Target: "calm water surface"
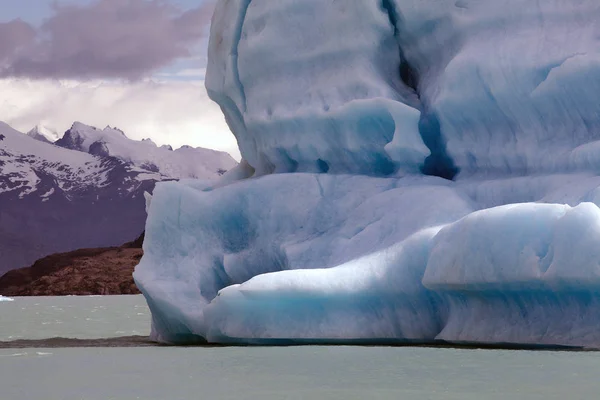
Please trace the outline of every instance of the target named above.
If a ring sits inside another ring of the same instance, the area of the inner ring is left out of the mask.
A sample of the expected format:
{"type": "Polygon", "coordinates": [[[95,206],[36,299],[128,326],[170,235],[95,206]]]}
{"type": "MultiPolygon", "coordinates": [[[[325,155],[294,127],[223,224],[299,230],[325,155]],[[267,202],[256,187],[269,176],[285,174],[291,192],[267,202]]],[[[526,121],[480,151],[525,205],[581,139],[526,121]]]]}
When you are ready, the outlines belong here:
{"type": "Polygon", "coordinates": [[[85,339],[105,338],[135,335],[148,335],[150,330],[150,313],[142,295],[134,296],[83,296],[47,297],[15,297],[13,302],[0,301],[0,341],[23,339],[42,339],[54,337],[63,337],[85,339]]]}
{"type": "MultiPolygon", "coordinates": [[[[164,400],[187,399],[410,399],[458,399],[462,400],[511,399],[517,400],[550,399],[597,399],[600,395],[600,352],[577,352],[473,350],[397,347],[306,346],[302,347],[232,347],[216,348],[196,347],[78,348],[33,348],[0,350],[0,400],[68,400],[141,399],[164,400]]],[[[106,297],[30,298],[0,303],[0,340],[62,336],[89,338],[108,336],[147,334],[149,317],[142,298],[138,296],[106,297]]]]}

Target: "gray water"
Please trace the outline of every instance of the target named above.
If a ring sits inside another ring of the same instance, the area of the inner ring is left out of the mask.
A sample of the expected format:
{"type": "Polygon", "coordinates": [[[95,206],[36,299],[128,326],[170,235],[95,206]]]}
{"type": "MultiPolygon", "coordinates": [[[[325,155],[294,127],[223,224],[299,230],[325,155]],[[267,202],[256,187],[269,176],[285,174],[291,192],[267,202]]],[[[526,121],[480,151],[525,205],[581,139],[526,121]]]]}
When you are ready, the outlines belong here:
{"type": "MultiPolygon", "coordinates": [[[[326,399],[410,399],[513,400],[596,399],[600,393],[600,352],[521,351],[401,347],[304,346],[300,347],[210,347],[60,348],[0,348],[0,400],[79,400],[130,399],[166,400],[187,399],[326,399]]],[[[36,339],[57,336],[97,338],[101,335],[133,335],[148,331],[148,312],[141,297],[136,296],[15,299],[12,303],[0,303],[0,340],[12,337],[36,339]]]]}
{"type": "Polygon", "coordinates": [[[142,295],[134,296],[89,296],[41,297],[17,297],[12,301],[6,301],[0,302],[0,341],[23,339],[42,339],[56,337],[61,337],[85,339],[108,338],[135,335],[148,335],[150,330],[150,312],[142,295]]]}

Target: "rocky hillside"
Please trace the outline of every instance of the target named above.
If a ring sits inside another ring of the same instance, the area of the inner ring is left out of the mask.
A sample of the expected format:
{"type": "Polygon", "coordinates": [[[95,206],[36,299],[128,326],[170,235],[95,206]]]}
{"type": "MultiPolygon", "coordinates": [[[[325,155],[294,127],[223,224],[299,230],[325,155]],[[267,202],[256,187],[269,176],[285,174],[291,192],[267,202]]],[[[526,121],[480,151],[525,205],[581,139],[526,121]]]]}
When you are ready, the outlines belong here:
{"type": "Polygon", "coordinates": [[[143,234],[137,240],[118,247],[87,249],[82,249],[70,252],[51,255],[36,261],[32,266],[10,271],[0,278],[0,295],[9,296],[36,296],[133,294],[140,293],[133,282],[132,273],[142,255],[143,234]]]}

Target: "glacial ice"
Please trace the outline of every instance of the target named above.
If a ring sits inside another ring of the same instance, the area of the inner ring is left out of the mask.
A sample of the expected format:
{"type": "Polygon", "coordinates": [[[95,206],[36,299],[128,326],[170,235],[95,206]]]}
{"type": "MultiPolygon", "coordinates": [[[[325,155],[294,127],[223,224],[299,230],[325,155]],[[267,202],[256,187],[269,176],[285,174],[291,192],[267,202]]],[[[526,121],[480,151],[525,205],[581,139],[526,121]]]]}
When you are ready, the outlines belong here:
{"type": "Polygon", "coordinates": [[[456,193],[440,178],[405,180],[361,176],[299,173],[295,174],[278,174],[243,181],[213,190],[205,188],[202,184],[192,187],[189,181],[181,183],[171,182],[156,187],[151,201],[144,244],[144,256],[135,272],[136,283],[144,293],[151,293],[149,304],[153,314],[156,337],[167,342],[176,341],[182,325],[191,329],[185,333],[204,335],[202,308],[210,303],[225,286],[242,283],[257,275],[276,271],[334,267],[396,244],[416,231],[456,220],[472,211],[467,199],[456,193]],[[410,215],[403,211],[411,208],[410,215]]]}
{"type": "Polygon", "coordinates": [[[344,2],[313,0],[282,0],[278,2],[236,0],[219,3],[213,17],[206,84],[209,94],[222,108],[227,121],[235,134],[244,159],[261,174],[273,172],[316,172],[388,174],[400,167],[415,171],[430,153],[420,138],[418,100],[413,90],[403,84],[398,73],[400,57],[393,27],[378,1],[353,0],[344,2]]]}
{"type": "Polygon", "coordinates": [[[425,229],[397,245],[330,269],[298,270],[259,275],[242,284],[226,287],[205,310],[208,341],[224,342],[275,343],[279,340],[351,340],[365,342],[382,340],[425,341],[437,339],[468,342],[509,342],[525,344],[563,344],[595,346],[600,339],[596,327],[599,322],[600,252],[600,210],[593,204],[583,203],[575,208],[562,205],[510,205],[477,212],[443,228],[425,229]],[[497,238],[505,238],[499,246],[497,238]]]}
{"type": "Polygon", "coordinates": [[[211,97],[219,104],[239,144],[243,161],[217,183],[186,181],[158,184],[149,207],[144,255],[133,276],[152,309],[152,339],[168,343],[198,342],[267,344],[331,342],[350,343],[404,342],[507,343],[600,347],[600,121],[600,3],[593,0],[532,2],[525,0],[486,2],[471,0],[280,0],[230,0],[217,2],[211,30],[206,86],[211,97]]]}
{"type": "Polygon", "coordinates": [[[549,0],[542,3],[520,0],[487,1],[353,0],[342,2],[314,0],[249,1],[236,0],[223,2],[216,9],[212,28],[206,86],[212,98],[220,104],[240,146],[243,157],[259,172],[322,172],[324,166],[331,172],[381,174],[404,168],[426,167],[432,173],[455,167],[465,174],[486,173],[526,174],[598,169],[598,105],[600,89],[600,6],[596,0],[585,0],[572,3],[561,0],[549,0]]]}

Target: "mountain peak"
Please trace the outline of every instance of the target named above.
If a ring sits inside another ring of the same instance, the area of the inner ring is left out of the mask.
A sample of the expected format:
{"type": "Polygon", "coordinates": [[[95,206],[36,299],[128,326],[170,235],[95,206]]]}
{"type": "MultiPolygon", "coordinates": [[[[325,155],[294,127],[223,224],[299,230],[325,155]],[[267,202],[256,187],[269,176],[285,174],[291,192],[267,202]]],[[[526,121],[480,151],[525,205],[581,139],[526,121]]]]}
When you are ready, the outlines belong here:
{"type": "Polygon", "coordinates": [[[96,156],[113,157],[134,165],[151,172],[157,172],[176,179],[185,178],[202,178],[215,177],[219,175],[218,169],[228,170],[237,164],[229,154],[212,150],[187,146],[182,146],[178,151],[174,152],[171,146],[158,146],[149,138],[138,140],[128,138],[124,132],[117,128],[107,126],[103,129],[98,129],[76,121],[62,138],[55,143],[58,146],[91,154],[96,156]],[[215,169],[216,164],[220,167],[215,169]],[[183,154],[180,150],[184,150],[183,154]]]}
{"type": "Polygon", "coordinates": [[[60,139],[59,134],[54,130],[42,124],[38,124],[27,133],[27,135],[33,138],[42,142],[49,143],[53,143],[60,139]]]}
{"type": "Polygon", "coordinates": [[[127,137],[124,131],[116,127],[112,127],[109,125],[107,125],[104,129],[103,131],[109,133],[118,133],[123,136],[126,137],[127,137]]]}
{"type": "Polygon", "coordinates": [[[80,132],[84,132],[89,130],[98,131],[99,129],[93,126],[87,125],[83,123],[78,121],[74,121],[70,129],[68,130],[72,130],[80,132]]]}
{"type": "MultiPolygon", "coordinates": [[[[146,144],[152,145],[153,147],[157,147],[156,143],[151,139],[149,138],[143,138],[141,141],[146,144]]],[[[162,149],[162,146],[161,147],[162,149]]]]}

